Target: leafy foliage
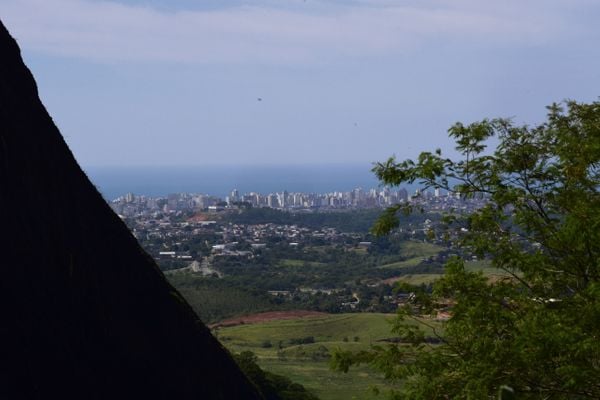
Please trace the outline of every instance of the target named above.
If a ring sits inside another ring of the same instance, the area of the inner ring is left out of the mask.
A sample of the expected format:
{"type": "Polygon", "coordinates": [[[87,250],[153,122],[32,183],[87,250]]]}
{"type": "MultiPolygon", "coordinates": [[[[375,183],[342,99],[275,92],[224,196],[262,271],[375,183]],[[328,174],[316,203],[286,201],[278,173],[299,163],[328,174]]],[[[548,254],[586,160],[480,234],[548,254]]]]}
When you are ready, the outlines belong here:
{"type": "MultiPolygon", "coordinates": [[[[333,355],[333,365],[342,371],[357,363],[369,363],[384,372],[387,378],[404,382],[402,391],[395,394],[399,399],[494,398],[506,384],[518,398],[569,399],[600,398],[600,195],[600,102],[585,104],[570,101],[563,105],[554,104],[548,108],[548,120],[537,126],[517,126],[507,119],[486,120],[468,125],[457,123],[448,130],[462,159],[455,161],[442,157],[441,151],[422,153],[417,160],[398,162],[393,158],[375,165],[374,172],[383,183],[391,185],[417,181],[426,186],[445,188],[465,196],[484,195],[489,199],[485,206],[466,218],[468,232],[460,236],[459,244],[480,257],[491,258],[493,267],[506,271],[507,277],[490,282],[480,273],[466,271],[463,260],[455,258],[447,264],[445,276],[434,284],[433,294],[421,293],[412,305],[402,308],[394,330],[412,344],[380,347],[357,354],[342,352],[333,355]],[[418,314],[434,314],[444,306],[451,302],[451,315],[442,332],[436,332],[441,344],[428,344],[421,330],[404,322],[418,314]],[[487,148],[495,143],[493,151],[487,148]]],[[[382,235],[393,230],[402,208],[388,210],[374,229],[382,235]]]]}

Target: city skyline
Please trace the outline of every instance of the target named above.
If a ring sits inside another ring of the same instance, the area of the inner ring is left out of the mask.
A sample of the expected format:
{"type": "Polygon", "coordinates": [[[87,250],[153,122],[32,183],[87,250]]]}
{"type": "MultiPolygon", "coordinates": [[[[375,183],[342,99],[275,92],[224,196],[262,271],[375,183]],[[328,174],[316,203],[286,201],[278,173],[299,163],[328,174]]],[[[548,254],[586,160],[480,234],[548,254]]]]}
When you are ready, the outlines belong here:
{"type": "Polygon", "coordinates": [[[469,201],[458,192],[437,188],[417,188],[413,191],[405,186],[395,188],[386,187],[365,189],[357,187],[350,191],[333,191],[318,193],[310,193],[285,190],[267,193],[259,193],[254,191],[242,193],[233,188],[225,198],[213,194],[181,192],[160,196],[151,196],[129,192],[109,201],[110,205],[117,214],[129,217],[140,215],[149,215],[160,212],[172,213],[194,211],[203,211],[215,212],[222,211],[228,208],[270,208],[284,210],[304,210],[308,211],[323,210],[336,210],[370,208],[385,208],[396,204],[417,202],[421,204],[433,201],[445,203],[444,209],[467,204],[478,204],[485,200],[485,196],[474,196],[475,202],[469,201]]]}

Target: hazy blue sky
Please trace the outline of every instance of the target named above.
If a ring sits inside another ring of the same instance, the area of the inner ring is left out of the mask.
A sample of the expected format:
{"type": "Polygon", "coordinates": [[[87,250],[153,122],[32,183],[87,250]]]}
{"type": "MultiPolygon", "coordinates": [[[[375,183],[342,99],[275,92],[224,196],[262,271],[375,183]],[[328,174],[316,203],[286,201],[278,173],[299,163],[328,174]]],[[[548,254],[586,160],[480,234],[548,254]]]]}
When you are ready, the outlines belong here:
{"type": "Polygon", "coordinates": [[[384,159],[394,153],[402,159],[425,149],[452,148],[445,131],[455,121],[469,122],[486,117],[502,116],[533,123],[544,120],[545,105],[567,98],[583,101],[595,101],[600,93],[600,1],[590,0],[416,0],[412,1],[358,0],[196,1],[188,0],[0,0],[0,17],[22,47],[24,58],[38,80],[41,97],[82,165],[124,165],[361,163],[384,159]]]}

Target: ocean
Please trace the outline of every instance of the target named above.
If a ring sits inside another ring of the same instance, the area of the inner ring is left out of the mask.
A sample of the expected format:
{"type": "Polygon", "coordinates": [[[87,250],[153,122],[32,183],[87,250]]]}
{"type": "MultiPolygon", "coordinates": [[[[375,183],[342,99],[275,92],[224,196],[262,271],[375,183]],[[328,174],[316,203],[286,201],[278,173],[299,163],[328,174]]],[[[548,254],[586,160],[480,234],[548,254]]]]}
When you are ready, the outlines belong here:
{"type": "Polygon", "coordinates": [[[291,192],[322,193],[337,191],[349,191],[360,186],[365,190],[378,187],[379,183],[371,170],[372,164],[361,164],[284,165],[242,166],[233,166],[129,167],[91,167],[83,168],[89,177],[108,201],[130,192],[137,195],[158,196],[165,196],[171,193],[200,193],[218,196],[224,198],[235,188],[241,193],[256,192],[264,194],[285,191],[291,192]]]}

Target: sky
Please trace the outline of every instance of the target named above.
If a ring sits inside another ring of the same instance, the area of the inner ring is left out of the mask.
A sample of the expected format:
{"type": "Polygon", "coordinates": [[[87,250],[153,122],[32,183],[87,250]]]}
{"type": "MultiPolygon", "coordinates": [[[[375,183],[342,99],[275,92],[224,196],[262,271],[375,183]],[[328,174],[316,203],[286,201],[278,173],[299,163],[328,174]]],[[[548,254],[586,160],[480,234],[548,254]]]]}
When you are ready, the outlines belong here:
{"type": "Polygon", "coordinates": [[[416,156],[420,151],[441,148],[446,154],[454,154],[446,130],[457,121],[468,123],[488,117],[511,117],[518,123],[538,124],[544,120],[547,105],[567,99],[588,102],[598,100],[600,81],[600,0],[514,0],[492,1],[470,0],[204,0],[0,0],[0,18],[21,46],[24,59],[38,81],[40,96],[82,166],[342,164],[370,163],[395,155],[400,159],[416,156]]]}

